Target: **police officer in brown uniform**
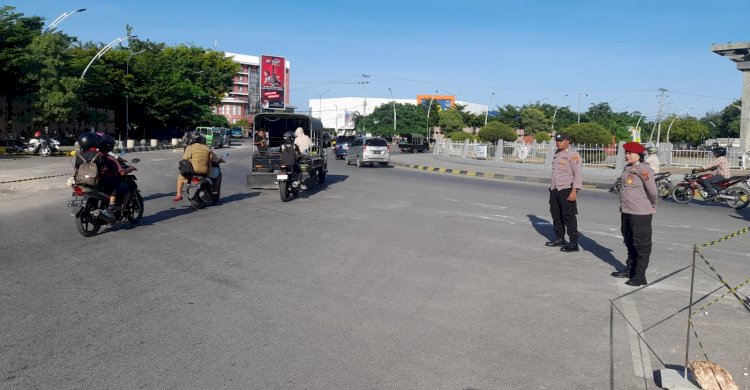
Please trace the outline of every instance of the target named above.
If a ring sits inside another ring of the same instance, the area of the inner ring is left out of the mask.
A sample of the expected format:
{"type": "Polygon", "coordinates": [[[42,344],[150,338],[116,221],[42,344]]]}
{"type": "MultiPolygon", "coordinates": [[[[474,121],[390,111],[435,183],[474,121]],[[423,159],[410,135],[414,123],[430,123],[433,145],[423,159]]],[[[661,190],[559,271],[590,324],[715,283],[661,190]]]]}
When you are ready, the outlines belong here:
{"type": "Polygon", "coordinates": [[[553,165],[550,186],[550,207],[556,239],[546,243],[546,246],[553,247],[560,246],[562,252],[574,252],[579,250],[578,241],[579,233],[577,229],[577,192],[582,188],[582,163],[579,153],[570,146],[570,137],[566,134],[558,133],[555,138],[557,150],[554,155],[552,161],[553,165]],[[564,241],[566,229],[569,237],[569,242],[564,241]]]}
{"type": "Polygon", "coordinates": [[[637,142],[629,142],[624,145],[626,164],[621,176],[622,186],[620,194],[621,230],[628,253],[626,270],[613,273],[615,277],[629,278],[626,284],[633,286],[647,285],[645,274],[647,268],[652,247],[652,218],[658,198],[658,194],[653,171],[647,164],[643,162],[645,147],[637,142]]]}

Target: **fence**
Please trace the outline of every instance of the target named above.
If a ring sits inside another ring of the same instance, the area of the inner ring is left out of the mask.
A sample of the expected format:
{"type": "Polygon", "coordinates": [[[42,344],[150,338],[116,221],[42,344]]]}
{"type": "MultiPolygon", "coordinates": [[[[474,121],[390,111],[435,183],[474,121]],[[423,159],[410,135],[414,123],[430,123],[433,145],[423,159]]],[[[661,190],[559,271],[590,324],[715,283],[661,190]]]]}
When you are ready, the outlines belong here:
{"type": "MultiPolygon", "coordinates": [[[[476,142],[452,142],[448,140],[436,142],[434,153],[452,158],[463,158],[485,160],[500,160],[508,162],[517,162],[529,164],[544,164],[549,150],[555,146],[550,142],[527,144],[516,142],[508,142],[500,141],[496,144],[476,142]]],[[[699,167],[707,165],[714,160],[713,152],[702,150],[672,150],[667,147],[670,145],[663,145],[657,153],[662,166],[671,167],[699,167]]],[[[617,147],[606,145],[573,145],[579,153],[585,166],[615,168],[617,160],[617,147]]],[[[726,156],[732,169],[743,169],[743,151],[737,148],[729,148],[726,156]]]]}

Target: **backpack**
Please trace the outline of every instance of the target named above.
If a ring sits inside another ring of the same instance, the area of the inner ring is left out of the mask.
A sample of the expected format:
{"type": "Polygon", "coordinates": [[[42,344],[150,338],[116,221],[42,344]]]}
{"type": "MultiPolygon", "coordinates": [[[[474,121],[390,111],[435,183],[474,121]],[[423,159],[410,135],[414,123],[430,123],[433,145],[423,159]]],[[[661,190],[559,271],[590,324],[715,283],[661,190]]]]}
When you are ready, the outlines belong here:
{"type": "Polygon", "coordinates": [[[87,160],[83,157],[79,155],[79,157],[84,161],[79,166],[74,176],[76,183],[81,184],[88,186],[95,187],[97,186],[99,177],[99,168],[96,161],[100,154],[98,154],[89,160],[87,160]]]}
{"type": "Polygon", "coordinates": [[[282,145],[281,158],[281,163],[284,165],[292,166],[296,164],[296,152],[294,144],[286,143],[282,145]]]}
{"type": "Polygon", "coordinates": [[[179,172],[183,177],[188,178],[194,176],[194,171],[193,166],[190,160],[186,159],[183,159],[179,161],[179,172]]]}

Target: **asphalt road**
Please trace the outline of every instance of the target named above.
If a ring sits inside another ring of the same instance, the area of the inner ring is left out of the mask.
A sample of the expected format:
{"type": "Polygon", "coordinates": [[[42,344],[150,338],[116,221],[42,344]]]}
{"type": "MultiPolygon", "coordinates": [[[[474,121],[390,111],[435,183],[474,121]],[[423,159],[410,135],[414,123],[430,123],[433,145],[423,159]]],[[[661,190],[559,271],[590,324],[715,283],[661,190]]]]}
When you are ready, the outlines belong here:
{"type": "MultiPolygon", "coordinates": [[[[119,388],[462,389],[601,389],[609,387],[610,299],[635,290],[609,275],[624,259],[616,197],[598,189],[580,193],[581,253],[565,254],[543,246],[552,233],[545,186],[428,173],[400,168],[358,168],[331,160],[327,186],[284,204],[276,191],[252,190],[244,186],[250,151],[242,145],[229,149],[221,205],[200,211],[172,202],[179,151],[140,152],[139,186],[146,201],[143,221],[139,226],[108,229],[91,239],[79,236],[66,206],[70,191],[61,187],[64,177],[43,188],[24,189],[0,200],[0,351],[0,388],[119,388]]],[[[650,373],[665,364],[683,364],[686,327],[686,312],[658,323],[687,304],[691,274],[685,270],[657,283],[659,279],[690,264],[693,246],[747,226],[750,213],[722,207],[662,202],[655,217],[650,286],[616,302],[631,319],[657,354],[648,354],[616,314],[614,324],[615,389],[654,388],[650,373]]],[[[748,315],[730,296],[708,307],[695,319],[696,329],[709,356],[727,368],[744,388],[748,388],[748,315]]],[[[748,278],[747,234],[703,251],[732,286],[748,278]]],[[[700,271],[696,275],[696,298],[715,291],[719,284],[700,271]]],[[[690,358],[703,358],[693,339],[690,358]]]]}

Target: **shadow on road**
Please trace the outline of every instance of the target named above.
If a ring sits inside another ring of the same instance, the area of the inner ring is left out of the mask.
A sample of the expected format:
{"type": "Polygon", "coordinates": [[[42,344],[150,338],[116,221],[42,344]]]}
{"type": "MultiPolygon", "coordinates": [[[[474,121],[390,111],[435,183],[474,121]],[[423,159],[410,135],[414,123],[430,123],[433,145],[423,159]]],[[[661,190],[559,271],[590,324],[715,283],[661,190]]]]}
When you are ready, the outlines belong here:
{"type": "Polygon", "coordinates": [[[145,196],[142,197],[144,201],[146,201],[160,198],[165,197],[174,196],[174,192],[169,192],[171,193],[156,193],[145,196]]]}
{"type": "MultiPolygon", "coordinates": [[[[592,239],[580,233],[579,240],[579,244],[582,248],[596,256],[600,260],[610,265],[617,270],[625,269],[625,264],[616,259],[616,257],[612,254],[612,250],[602,246],[592,239]]],[[[547,220],[531,214],[528,214],[527,216],[535,230],[549,241],[553,241],[556,237],[551,223],[547,220]]]]}
{"type": "MultiPolygon", "coordinates": [[[[163,210],[151,215],[147,215],[143,217],[139,225],[152,225],[156,223],[196,211],[191,207],[190,207],[189,203],[179,203],[175,204],[176,207],[163,210]]],[[[261,192],[251,192],[249,193],[236,193],[220,199],[220,203],[210,207],[220,207],[221,205],[257,196],[261,192]]],[[[173,194],[167,194],[158,197],[161,197],[173,194]]],[[[186,198],[182,201],[182,202],[186,202],[186,198]]]]}

